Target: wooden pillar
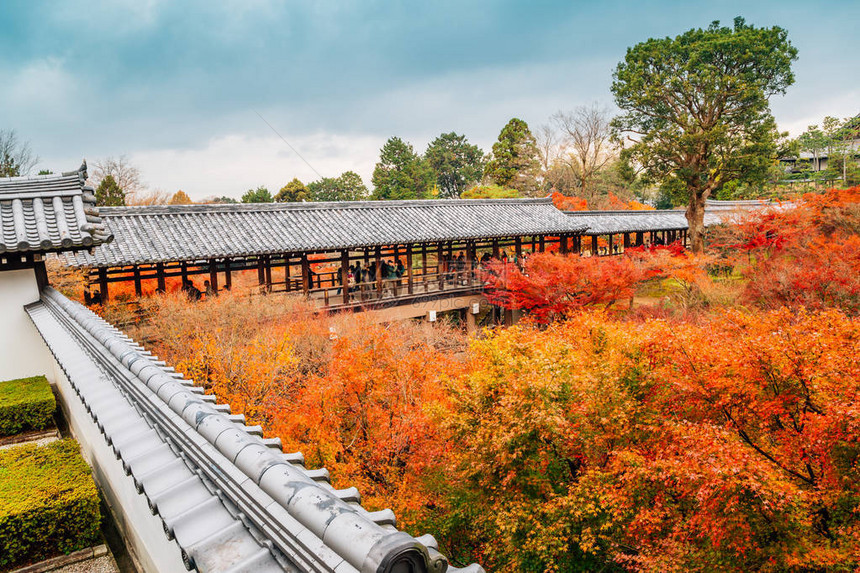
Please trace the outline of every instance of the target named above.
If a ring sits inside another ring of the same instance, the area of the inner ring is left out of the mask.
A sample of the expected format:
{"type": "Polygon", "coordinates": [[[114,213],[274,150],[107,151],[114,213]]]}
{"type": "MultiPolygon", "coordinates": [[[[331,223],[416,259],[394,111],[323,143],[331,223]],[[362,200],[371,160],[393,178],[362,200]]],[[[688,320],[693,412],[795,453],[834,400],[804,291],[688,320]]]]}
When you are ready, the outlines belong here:
{"type": "Polygon", "coordinates": [[[180,265],[181,274],[181,278],[183,285],[187,283],[188,282],[187,263],[188,262],[183,261],[180,265]]]}
{"type": "Polygon", "coordinates": [[[156,270],[157,286],[158,292],[162,293],[166,292],[166,283],[164,269],[164,264],[159,262],[160,263],[156,263],[156,270]]]}
{"type": "Polygon", "coordinates": [[[623,236],[623,245],[625,249],[625,250],[629,248],[630,248],[630,234],[626,232],[625,232],[623,236]]]}
{"type": "Polygon", "coordinates": [[[474,258],[474,246],[471,242],[467,241],[466,246],[465,264],[464,275],[462,278],[468,281],[469,286],[471,286],[472,282],[473,271],[472,262],[474,258]]]}
{"type": "Polygon", "coordinates": [[[518,260],[522,257],[522,239],[520,236],[516,236],[518,237],[515,237],[515,254],[518,260]]]}
{"type": "Polygon", "coordinates": [[[530,244],[531,242],[530,247],[531,253],[534,253],[536,250],[536,239],[534,235],[532,235],[531,237],[530,244]]]}
{"type": "Polygon", "coordinates": [[[644,238],[643,233],[642,231],[636,233],[635,242],[636,242],[636,246],[639,247],[643,246],[644,242],[644,238]]]}
{"type": "Polygon", "coordinates": [[[109,293],[107,275],[107,269],[104,267],[100,267],[98,270],[98,277],[100,288],[100,293],[102,302],[105,303],[109,300],[109,293]]]}
{"type": "Polygon", "coordinates": [[[408,277],[407,281],[407,289],[409,295],[413,294],[414,290],[413,267],[413,248],[411,244],[406,244],[406,269],[408,277]]]}
{"type": "Polygon", "coordinates": [[[471,306],[465,309],[465,319],[466,329],[467,333],[471,333],[477,331],[477,326],[476,315],[472,313],[472,309],[471,306]]]}
{"type": "Polygon", "coordinates": [[[559,252],[562,254],[567,254],[568,250],[568,237],[563,234],[559,236],[559,252]]]}
{"type": "Polygon", "coordinates": [[[272,287],[272,279],[271,256],[267,254],[264,258],[264,268],[265,274],[266,290],[271,293],[272,287]]]}
{"type": "Polygon", "coordinates": [[[288,255],[284,255],[285,265],[285,288],[286,292],[291,292],[292,287],[291,284],[291,279],[290,258],[288,255]]]}
{"type": "Polygon", "coordinates": [[[376,273],[377,293],[378,297],[381,298],[383,291],[383,286],[381,266],[381,247],[376,245],[375,252],[376,273]]]}
{"type": "Polygon", "coordinates": [[[613,254],[613,235],[609,233],[608,238],[608,254],[611,255],[613,254]]]}
{"type": "Polygon", "coordinates": [[[443,262],[444,254],[444,247],[442,242],[438,242],[437,265],[437,272],[439,283],[439,289],[444,291],[445,281],[445,270],[443,262]]]}
{"type": "Polygon", "coordinates": [[[209,271],[210,278],[210,282],[211,288],[213,292],[217,293],[219,289],[218,281],[217,264],[215,259],[210,259],[210,273],[209,271]]]}
{"type": "Polygon", "coordinates": [[[539,252],[544,252],[545,250],[545,238],[543,235],[539,237],[539,252]]]}
{"type": "MultiPolygon", "coordinates": [[[[393,259],[392,263],[395,269],[397,265],[397,261],[399,257],[399,245],[393,245],[393,259]]],[[[393,287],[394,297],[399,296],[400,281],[396,279],[396,273],[395,276],[395,280],[392,281],[393,287]]]]}
{"type": "Polygon", "coordinates": [[[140,275],[140,268],[136,264],[133,268],[133,274],[135,293],[137,297],[142,297],[142,287],[140,275]]]}
{"type": "Polygon", "coordinates": [[[304,294],[307,296],[309,294],[310,286],[310,267],[306,253],[302,253],[301,258],[302,285],[304,294]]]}
{"type": "Polygon", "coordinates": [[[592,256],[597,256],[598,254],[598,239],[597,235],[592,235],[591,237],[591,241],[592,245],[591,246],[592,256]]]}
{"type": "Polygon", "coordinates": [[[492,238],[492,255],[494,259],[498,260],[500,256],[500,253],[499,242],[498,238],[494,238],[493,240],[492,238]]]}
{"type": "Polygon", "coordinates": [[[424,286],[424,292],[428,292],[429,286],[426,278],[427,272],[427,247],[426,243],[422,243],[422,251],[421,255],[422,259],[422,282],[424,286]]]}
{"type": "Polygon", "coordinates": [[[231,259],[227,257],[224,261],[225,271],[225,288],[229,291],[232,287],[232,282],[231,267],[230,269],[231,263],[231,259]]]}
{"type": "Polygon", "coordinates": [[[258,279],[258,283],[261,287],[265,282],[265,276],[263,256],[259,256],[257,262],[258,279]]]}
{"type": "Polygon", "coordinates": [[[349,289],[350,289],[348,277],[349,271],[349,251],[345,249],[341,251],[341,270],[342,292],[343,296],[342,300],[343,304],[349,304],[349,289]]]}

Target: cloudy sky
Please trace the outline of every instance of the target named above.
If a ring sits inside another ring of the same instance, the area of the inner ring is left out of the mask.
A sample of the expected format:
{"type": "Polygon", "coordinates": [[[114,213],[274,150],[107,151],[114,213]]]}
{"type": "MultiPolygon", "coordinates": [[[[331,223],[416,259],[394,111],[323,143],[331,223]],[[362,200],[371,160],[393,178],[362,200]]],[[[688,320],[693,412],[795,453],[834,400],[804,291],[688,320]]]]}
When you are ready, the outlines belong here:
{"type": "Polygon", "coordinates": [[[0,128],[14,128],[41,158],[38,168],[69,171],[81,161],[125,154],[141,170],[147,186],[172,192],[181,188],[197,199],[213,195],[240,196],[244,190],[263,184],[275,191],[294,176],[307,181],[353,169],[369,181],[380,147],[390,135],[399,135],[421,151],[436,134],[454,130],[488,150],[507,120],[517,115],[536,127],[557,110],[597,101],[611,107],[610,74],[629,46],[650,37],[671,36],[718,19],[728,24],[739,14],[755,25],[785,27],[799,52],[795,86],[771,104],[780,126],[795,133],[826,115],[846,116],[860,113],[860,4],[856,0],[755,2],[709,0],[501,1],[253,0],[68,2],[5,0],[0,11],[0,128]],[[308,161],[306,165],[266,122],[308,161]]]}

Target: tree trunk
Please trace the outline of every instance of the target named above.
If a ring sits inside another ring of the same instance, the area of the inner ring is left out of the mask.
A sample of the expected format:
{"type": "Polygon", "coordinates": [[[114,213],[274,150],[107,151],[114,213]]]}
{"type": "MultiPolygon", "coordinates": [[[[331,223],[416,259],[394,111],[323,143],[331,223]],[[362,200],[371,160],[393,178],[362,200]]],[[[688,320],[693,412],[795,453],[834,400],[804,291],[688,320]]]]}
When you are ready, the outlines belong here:
{"type": "Polygon", "coordinates": [[[691,191],[691,199],[685,215],[688,222],[690,241],[693,253],[704,253],[704,218],[706,193],[698,190],[691,191]]]}

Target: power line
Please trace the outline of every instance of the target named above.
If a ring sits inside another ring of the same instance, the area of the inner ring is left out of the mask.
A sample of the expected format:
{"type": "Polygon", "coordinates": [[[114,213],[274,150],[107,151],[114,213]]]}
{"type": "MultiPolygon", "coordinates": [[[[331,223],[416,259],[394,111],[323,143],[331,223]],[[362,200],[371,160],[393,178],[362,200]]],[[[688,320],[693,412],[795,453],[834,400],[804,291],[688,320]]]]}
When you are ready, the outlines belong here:
{"type": "Polygon", "coordinates": [[[260,113],[255,110],[255,112],[262,121],[268,125],[271,130],[295,153],[308,167],[322,179],[323,175],[312,166],[284,137],[263,117],[260,113]]]}

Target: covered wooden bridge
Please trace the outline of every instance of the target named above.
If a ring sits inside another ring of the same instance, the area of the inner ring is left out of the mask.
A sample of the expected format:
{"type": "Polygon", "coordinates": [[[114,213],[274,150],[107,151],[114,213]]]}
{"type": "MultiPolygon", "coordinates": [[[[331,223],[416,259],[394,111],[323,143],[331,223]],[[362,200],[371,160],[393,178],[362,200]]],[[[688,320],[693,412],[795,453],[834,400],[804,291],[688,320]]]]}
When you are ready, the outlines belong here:
{"type": "Polygon", "coordinates": [[[626,248],[659,244],[669,244],[680,240],[686,246],[688,224],[683,211],[677,210],[665,210],[661,211],[644,210],[640,211],[575,211],[565,212],[571,219],[587,227],[583,235],[583,251],[593,255],[609,255],[621,253],[626,248]]]}
{"type": "Polygon", "coordinates": [[[557,210],[549,199],[506,199],[500,200],[371,201],[320,203],[162,206],[101,208],[103,223],[116,240],[87,252],[64,253],[63,259],[70,266],[86,269],[91,285],[98,289],[101,300],[108,300],[113,282],[131,282],[139,296],[154,282],[155,290],[166,290],[168,281],[181,279],[183,286],[197,278],[196,289],[203,278],[211,292],[232,288],[237,271],[256,270],[257,282],[264,291],[298,291],[328,308],[337,308],[403,304],[417,298],[450,297],[482,289],[476,268],[481,258],[519,255],[549,249],[565,252],[582,247],[580,237],[587,225],[557,210]],[[346,289],[351,271],[356,282],[346,289]]]}

